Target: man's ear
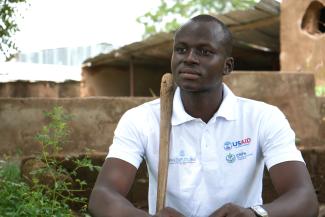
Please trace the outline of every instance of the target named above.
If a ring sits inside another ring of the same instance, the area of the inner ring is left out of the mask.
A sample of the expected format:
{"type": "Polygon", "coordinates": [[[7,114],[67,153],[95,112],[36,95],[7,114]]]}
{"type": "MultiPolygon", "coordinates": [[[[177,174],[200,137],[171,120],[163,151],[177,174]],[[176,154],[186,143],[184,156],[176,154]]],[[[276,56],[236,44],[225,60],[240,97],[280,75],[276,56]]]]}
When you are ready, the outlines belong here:
{"type": "Polygon", "coordinates": [[[227,57],[224,64],[224,68],[223,75],[228,75],[233,71],[234,67],[234,58],[232,57],[227,57]]]}

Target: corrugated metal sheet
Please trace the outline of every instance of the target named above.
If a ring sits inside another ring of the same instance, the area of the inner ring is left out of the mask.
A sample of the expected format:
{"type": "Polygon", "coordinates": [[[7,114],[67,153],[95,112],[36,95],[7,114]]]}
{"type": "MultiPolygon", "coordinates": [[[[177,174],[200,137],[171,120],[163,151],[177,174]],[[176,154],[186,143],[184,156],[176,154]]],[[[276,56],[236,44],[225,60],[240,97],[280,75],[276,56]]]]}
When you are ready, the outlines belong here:
{"type": "MultiPolygon", "coordinates": [[[[279,52],[279,25],[280,3],[274,0],[261,0],[254,8],[241,11],[234,11],[224,14],[214,15],[219,19],[225,23],[233,33],[235,47],[241,47],[260,50],[266,52],[279,52]]],[[[84,67],[88,67],[106,64],[127,65],[131,57],[137,63],[159,64],[170,60],[172,49],[172,33],[159,33],[143,41],[130,44],[113,51],[107,54],[102,54],[93,58],[87,59],[84,63],[84,67]]]]}

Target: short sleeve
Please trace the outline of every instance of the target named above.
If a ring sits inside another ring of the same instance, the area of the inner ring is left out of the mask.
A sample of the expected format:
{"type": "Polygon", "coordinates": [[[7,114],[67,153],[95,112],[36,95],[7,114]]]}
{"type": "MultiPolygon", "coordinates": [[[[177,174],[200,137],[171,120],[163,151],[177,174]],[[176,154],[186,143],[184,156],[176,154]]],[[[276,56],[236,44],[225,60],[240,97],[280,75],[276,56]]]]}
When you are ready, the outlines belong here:
{"type": "Polygon", "coordinates": [[[145,143],[144,126],[144,119],[141,120],[142,115],[140,114],[142,113],[139,108],[135,108],[126,112],[121,118],[114,133],[113,142],[109,149],[108,153],[107,158],[118,158],[127,162],[138,168],[142,161],[143,160],[145,143]]]}
{"type": "Polygon", "coordinates": [[[291,128],[289,123],[285,116],[277,107],[272,106],[268,109],[266,109],[261,120],[260,127],[260,143],[265,163],[268,169],[277,164],[287,161],[299,161],[304,162],[301,153],[297,148],[295,144],[295,133],[291,128]]]}

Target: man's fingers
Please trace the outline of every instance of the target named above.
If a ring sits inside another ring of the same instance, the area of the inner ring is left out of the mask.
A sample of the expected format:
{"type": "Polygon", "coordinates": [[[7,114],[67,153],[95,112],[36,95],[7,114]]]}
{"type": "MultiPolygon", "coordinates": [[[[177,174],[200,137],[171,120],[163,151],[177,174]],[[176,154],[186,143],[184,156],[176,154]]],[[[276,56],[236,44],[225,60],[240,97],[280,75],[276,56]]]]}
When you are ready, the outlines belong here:
{"type": "Polygon", "coordinates": [[[185,216],[176,210],[170,207],[166,207],[164,208],[163,208],[160,212],[155,215],[155,217],[185,217],[185,216]]]}
{"type": "Polygon", "coordinates": [[[208,217],[227,217],[228,205],[229,204],[226,204],[224,205],[218,209],[213,213],[208,217]]]}
{"type": "Polygon", "coordinates": [[[227,203],[217,210],[212,214],[208,217],[255,217],[255,214],[249,209],[241,207],[237,205],[231,203],[227,203]]]}

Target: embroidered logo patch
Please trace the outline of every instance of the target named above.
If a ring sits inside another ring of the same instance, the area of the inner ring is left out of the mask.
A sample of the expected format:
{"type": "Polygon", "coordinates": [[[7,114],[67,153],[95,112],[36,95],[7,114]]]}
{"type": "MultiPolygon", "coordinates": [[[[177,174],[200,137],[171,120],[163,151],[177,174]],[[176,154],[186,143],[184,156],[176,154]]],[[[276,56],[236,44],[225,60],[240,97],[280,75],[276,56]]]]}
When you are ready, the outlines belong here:
{"type": "Polygon", "coordinates": [[[236,156],[234,154],[228,153],[230,154],[226,155],[226,159],[228,163],[232,163],[236,160],[236,156]]]}
{"type": "Polygon", "coordinates": [[[184,150],[181,150],[178,155],[177,157],[171,158],[169,160],[169,164],[182,164],[195,163],[197,161],[196,157],[190,156],[187,155],[184,150]]]}
{"type": "Polygon", "coordinates": [[[251,140],[251,138],[247,138],[237,141],[229,142],[231,141],[226,141],[224,144],[224,149],[227,151],[231,150],[233,148],[237,148],[245,146],[250,144],[251,140]]]}

